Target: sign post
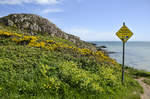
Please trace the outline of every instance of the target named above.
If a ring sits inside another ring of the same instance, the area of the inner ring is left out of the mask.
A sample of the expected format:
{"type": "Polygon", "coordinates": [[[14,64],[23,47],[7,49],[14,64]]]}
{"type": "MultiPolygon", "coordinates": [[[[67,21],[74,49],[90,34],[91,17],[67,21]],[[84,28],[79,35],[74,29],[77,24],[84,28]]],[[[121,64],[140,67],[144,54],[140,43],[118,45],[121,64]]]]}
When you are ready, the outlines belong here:
{"type": "Polygon", "coordinates": [[[124,70],[125,56],[125,44],[133,34],[128,28],[125,24],[124,22],[123,25],[116,34],[122,41],[123,45],[123,51],[122,55],[123,53],[122,58],[122,84],[124,84],[124,70]]]}
{"type": "Polygon", "coordinates": [[[122,85],[124,82],[124,67],[125,55],[125,43],[123,41],[123,51],[122,55],[123,53],[122,58],[122,85]]]}

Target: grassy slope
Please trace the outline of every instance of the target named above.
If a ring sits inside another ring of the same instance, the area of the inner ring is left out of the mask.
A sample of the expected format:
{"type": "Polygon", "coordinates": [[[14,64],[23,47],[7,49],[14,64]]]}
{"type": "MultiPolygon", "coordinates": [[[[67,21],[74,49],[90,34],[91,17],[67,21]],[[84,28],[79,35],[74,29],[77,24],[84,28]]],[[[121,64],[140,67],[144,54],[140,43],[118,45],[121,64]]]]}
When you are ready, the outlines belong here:
{"type": "MultiPolygon", "coordinates": [[[[0,37],[0,98],[6,99],[11,98],[47,98],[45,99],[52,98],[77,98],[81,99],[81,98],[85,99],[90,98],[88,99],[94,98],[103,99],[107,98],[122,99],[138,99],[139,95],[142,91],[142,89],[138,83],[132,78],[130,74],[126,74],[125,80],[125,84],[126,85],[122,86],[120,76],[121,78],[121,73],[119,64],[115,63],[116,64],[108,63],[107,61],[98,61],[92,56],[82,55],[71,50],[65,49],[52,51],[41,48],[33,47],[27,46],[29,45],[19,44],[11,41],[11,38],[0,37]]],[[[71,46],[75,46],[74,44],[66,40],[58,38],[53,38],[40,35],[40,40],[49,39],[53,40],[57,42],[62,42],[71,46]]],[[[21,31],[0,25],[0,29],[4,31],[8,31],[21,33],[21,31]]]]}
{"type": "Polygon", "coordinates": [[[141,78],[141,77],[145,79],[142,81],[148,85],[150,85],[150,72],[143,70],[139,70],[129,67],[127,67],[126,70],[127,70],[129,75],[136,79],[141,78]]]}
{"type": "Polygon", "coordinates": [[[127,70],[129,75],[130,75],[134,78],[144,77],[145,78],[150,79],[150,72],[144,70],[140,70],[129,67],[126,67],[126,71],[127,70]]]}

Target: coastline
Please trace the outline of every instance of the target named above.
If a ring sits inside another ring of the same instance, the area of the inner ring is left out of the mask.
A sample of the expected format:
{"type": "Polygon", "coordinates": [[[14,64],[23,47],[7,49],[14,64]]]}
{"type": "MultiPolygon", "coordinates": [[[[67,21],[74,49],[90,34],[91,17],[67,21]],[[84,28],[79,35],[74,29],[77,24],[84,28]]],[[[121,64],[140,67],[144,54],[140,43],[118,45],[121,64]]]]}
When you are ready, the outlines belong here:
{"type": "MultiPolygon", "coordinates": [[[[150,72],[150,65],[149,67],[150,61],[150,55],[149,51],[150,47],[150,42],[145,42],[141,41],[143,42],[137,41],[139,42],[132,41],[130,41],[126,43],[125,58],[125,64],[131,67],[141,70],[145,70],[150,72]]],[[[102,48],[108,52],[116,52],[114,53],[109,53],[109,56],[114,59],[119,63],[122,63],[122,43],[117,41],[101,41],[97,42],[99,41],[93,42],[95,41],[91,42],[101,46],[105,46],[108,48],[102,48]]]]}
{"type": "Polygon", "coordinates": [[[109,56],[111,54],[118,53],[116,52],[106,50],[107,48],[107,46],[103,45],[99,46],[95,43],[91,42],[87,42],[89,43],[96,47],[97,52],[98,51],[102,51],[109,56]]]}

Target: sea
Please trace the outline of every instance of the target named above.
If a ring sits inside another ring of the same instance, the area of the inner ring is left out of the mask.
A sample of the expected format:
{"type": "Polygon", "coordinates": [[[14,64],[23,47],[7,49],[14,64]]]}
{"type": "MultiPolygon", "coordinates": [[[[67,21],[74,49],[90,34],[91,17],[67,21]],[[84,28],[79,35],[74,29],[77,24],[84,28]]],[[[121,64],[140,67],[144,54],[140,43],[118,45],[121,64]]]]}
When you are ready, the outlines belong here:
{"type": "MultiPolygon", "coordinates": [[[[142,70],[145,70],[150,72],[150,42],[142,41],[130,41],[125,44],[125,65],[131,67],[142,70]]],[[[103,49],[108,51],[109,52],[114,52],[116,53],[109,54],[109,56],[117,61],[117,62],[122,63],[122,42],[120,41],[95,41],[91,42],[94,43],[98,46],[105,46],[108,48],[103,48],[103,49]]]]}

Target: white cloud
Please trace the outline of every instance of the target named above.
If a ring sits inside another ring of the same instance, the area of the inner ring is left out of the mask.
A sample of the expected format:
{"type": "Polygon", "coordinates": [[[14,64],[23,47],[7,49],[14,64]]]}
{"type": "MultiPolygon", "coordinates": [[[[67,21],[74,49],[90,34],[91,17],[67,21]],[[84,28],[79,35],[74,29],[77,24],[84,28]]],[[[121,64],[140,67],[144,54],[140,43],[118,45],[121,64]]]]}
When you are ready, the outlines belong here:
{"type": "Polygon", "coordinates": [[[53,4],[57,4],[61,2],[61,0],[0,0],[0,4],[6,4],[13,5],[26,3],[30,3],[41,4],[46,5],[44,4],[48,5],[53,4]]]}
{"type": "Polygon", "coordinates": [[[56,4],[60,2],[60,0],[33,0],[39,4],[56,4]]]}
{"type": "Polygon", "coordinates": [[[40,12],[43,14],[54,13],[63,12],[63,10],[58,8],[47,8],[49,9],[45,9],[40,12]]]}
{"type": "Polygon", "coordinates": [[[20,4],[21,2],[21,0],[0,0],[0,4],[11,4],[9,5],[20,4]]]}
{"type": "Polygon", "coordinates": [[[71,27],[73,28],[68,28],[64,30],[65,32],[78,36],[83,40],[88,41],[109,41],[118,40],[114,33],[112,32],[105,31],[103,32],[99,30],[95,30],[86,28],[78,27],[71,27]]]}

